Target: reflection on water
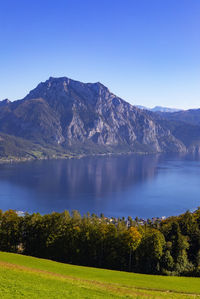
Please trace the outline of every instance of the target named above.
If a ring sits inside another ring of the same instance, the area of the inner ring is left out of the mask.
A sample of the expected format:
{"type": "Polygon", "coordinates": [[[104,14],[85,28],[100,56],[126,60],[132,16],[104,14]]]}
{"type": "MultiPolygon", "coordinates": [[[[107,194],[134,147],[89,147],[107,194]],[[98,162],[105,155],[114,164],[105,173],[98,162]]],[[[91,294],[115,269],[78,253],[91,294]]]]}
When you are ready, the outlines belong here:
{"type": "Polygon", "coordinates": [[[11,208],[24,211],[45,213],[53,211],[58,211],[78,209],[82,214],[87,212],[100,214],[102,211],[105,215],[112,216],[134,216],[147,217],[168,215],[180,213],[187,209],[194,208],[200,204],[200,187],[199,183],[200,167],[200,157],[196,155],[166,155],[135,155],[104,157],[89,157],[77,160],[37,161],[26,163],[4,165],[0,165],[0,207],[4,210],[11,208]]]}

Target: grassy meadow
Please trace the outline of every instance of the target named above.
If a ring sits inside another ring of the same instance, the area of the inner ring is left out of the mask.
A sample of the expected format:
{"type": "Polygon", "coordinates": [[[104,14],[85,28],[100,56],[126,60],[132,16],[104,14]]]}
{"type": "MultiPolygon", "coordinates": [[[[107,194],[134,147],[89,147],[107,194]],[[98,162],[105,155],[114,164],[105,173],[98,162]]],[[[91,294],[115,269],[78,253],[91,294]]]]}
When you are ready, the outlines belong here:
{"type": "Polygon", "coordinates": [[[41,259],[10,253],[0,252],[0,298],[91,298],[195,298],[200,297],[200,279],[196,278],[155,276],[100,269],[77,266],[55,262],[48,260],[41,259]]]}

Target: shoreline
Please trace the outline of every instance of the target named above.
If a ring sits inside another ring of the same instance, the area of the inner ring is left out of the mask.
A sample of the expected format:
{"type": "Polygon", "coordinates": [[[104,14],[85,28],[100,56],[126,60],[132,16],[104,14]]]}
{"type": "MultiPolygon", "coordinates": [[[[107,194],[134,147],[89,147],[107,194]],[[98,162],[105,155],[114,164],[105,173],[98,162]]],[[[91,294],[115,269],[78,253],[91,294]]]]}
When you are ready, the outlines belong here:
{"type": "Polygon", "coordinates": [[[62,156],[54,156],[46,157],[48,156],[40,157],[33,156],[33,155],[29,157],[20,157],[22,158],[15,157],[9,158],[3,157],[5,158],[0,158],[0,165],[3,164],[9,164],[16,163],[37,161],[52,160],[61,160],[76,159],[80,159],[88,157],[101,157],[118,156],[133,155],[148,156],[153,155],[170,154],[174,154],[185,155],[191,153],[195,154],[195,152],[186,151],[183,152],[117,152],[104,153],[86,154],[66,154],[62,156]]]}
{"type": "MultiPolygon", "coordinates": [[[[155,155],[164,154],[168,152],[154,152],[150,153],[146,152],[122,152],[120,153],[112,153],[94,154],[82,154],[65,156],[61,156],[37,158],[31,157],[33,158],[24,158],[26,157],[19,158],[15,157],[11,158],[0,158],[0,165],[3,164],[8,164],[24,162],[40,161],[47,160],[61,160],[76,159],[80,159],[88,157],[104,157],[115,156],[134,155],[145,155],[143,156],[151,155],[155,155]]],[[[177,153],[177,154],[180,152],[173,152],[174,154],[177,153]]]]}

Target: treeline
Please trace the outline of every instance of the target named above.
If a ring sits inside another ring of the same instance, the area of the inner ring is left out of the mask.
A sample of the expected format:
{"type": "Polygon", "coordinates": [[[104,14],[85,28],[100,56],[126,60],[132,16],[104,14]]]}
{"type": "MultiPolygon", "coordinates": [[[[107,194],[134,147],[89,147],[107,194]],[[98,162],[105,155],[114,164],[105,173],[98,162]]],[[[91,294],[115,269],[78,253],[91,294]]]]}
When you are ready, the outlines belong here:
{"type": "Polygon", "coordinates": [[[134,220],[129,217],[128,222],[123,219],[108,219],[103,216],[99,217],[95,215],[86,215],[82,217],[77,211],[73,211],[71,215],[68,211],[61,213],[54,213],[42,216],[38,213],[30,215],[19,216],[15,211],[11,210],[4,212],[0,211],[0,250],[10,252],[20,253],[37,257],[50,259],[61,262],[88,266],[153,274],[176,275],[200,276],[200,208],[196,212],[192,213],[188,212],[177,217],[171,217],[161,221],[157,221],[153,223],[150,220],[143,225],[139,224],[137,218],[134,220]]]}

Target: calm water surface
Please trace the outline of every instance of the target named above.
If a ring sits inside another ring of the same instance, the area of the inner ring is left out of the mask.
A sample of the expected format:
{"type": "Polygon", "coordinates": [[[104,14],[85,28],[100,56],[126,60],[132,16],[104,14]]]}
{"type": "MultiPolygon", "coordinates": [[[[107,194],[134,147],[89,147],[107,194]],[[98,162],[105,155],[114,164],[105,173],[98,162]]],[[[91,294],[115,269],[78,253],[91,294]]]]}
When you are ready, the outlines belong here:
{"type": "Polygon", "coordinates": [[[0,165],[0,208],[4,210],[11,209],[33,212],[48,213],[54,211],[60,212],[66,209],[71,210],[75,209],[79,210],[82,214],[87,212],[100,214],[101,212],[108,216],[120,217],[129,215],[133,217],[137,216],[146,218],[156,216],[163,216],[176,215],[185,211],[188,209],[193,210],[200,205],[200,156],[196,155],[166,155],[156,155],[140,156],[136,155],[104,157],[94,157],[70,160],[38,161],[14,164],[0,165]]]}

